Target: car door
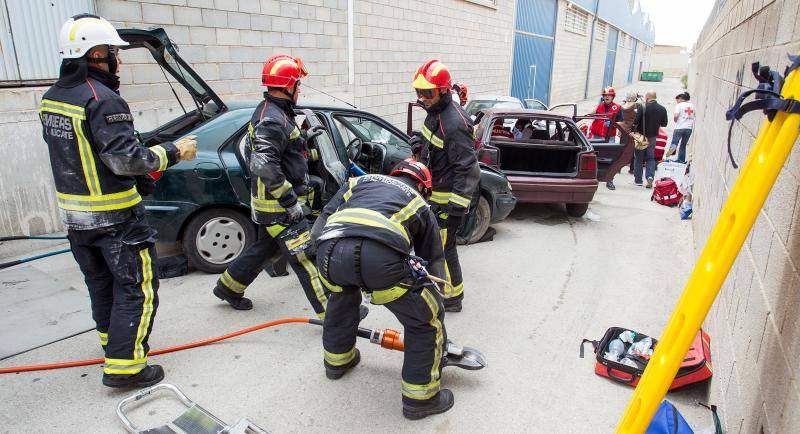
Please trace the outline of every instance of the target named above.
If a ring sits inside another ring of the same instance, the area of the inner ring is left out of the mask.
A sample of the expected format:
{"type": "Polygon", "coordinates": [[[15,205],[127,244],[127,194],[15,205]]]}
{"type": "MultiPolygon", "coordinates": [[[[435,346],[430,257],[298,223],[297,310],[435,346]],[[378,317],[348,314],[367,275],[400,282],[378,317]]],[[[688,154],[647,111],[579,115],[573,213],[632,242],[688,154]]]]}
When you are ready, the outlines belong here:
{"type": "Polygon", "coordinates": [[[298,124],[303,125],[308,127],[306,133],[313,136],[308,144],[309,148],[313,147],[318,151],[319,157],[316,167],[316,172],[324,180],[324,186],[322,199],[325,204],[347,180],[349,174],[347,169],[341,161],[334,144],[331,133],[319,116],[310,109],[301,109],[296,111],[298,115],[298,124]],[[314,136],[314,130],[321,131],[320,133],[314,136]]]}
{"type": "MultiPolygon", "coordinates": [[[[627,132],[621,129],[621,125],[617,122],[617,130],[622,131],[623,138],[614,137],[594,138],[588,140],[596,152],[597,158],[597,179],[601,182],[610,182],[618,172],[626,165],[630,162],[633,154],[633,141],[627,138],[627,132]],[[618,143],[622,141],[626,143],[618,143]]],[[[574,116],[576,123],[582,120],[596,121],[598,116],[587,115],[583,116],[574,116]]]]}
{"type": "MultiPolygon", "coordinates": [[[[605,138],[599,138],[587,139],[591,144],[596,152],[597,166],[597,179],[601,182],[606,182],[611,181],[621,168],[628,164],[633,154],[633,145],[631,140],[621,140],[631,143],[627,145],[620,143],[618,138],[614,137],[607,137],[605,138]]],[[[576,124],[583,120],[590,122],[603,117],[596,115],[589,115],[577,116],[577,104],[571,103],[564,103],[550,106],[547,111],[554,112],[571,116],[573,120],[576,124]]],[[[622,130],[618,124],[616,129],[621,130],[624,137],[628,134],[622,130]]]]}

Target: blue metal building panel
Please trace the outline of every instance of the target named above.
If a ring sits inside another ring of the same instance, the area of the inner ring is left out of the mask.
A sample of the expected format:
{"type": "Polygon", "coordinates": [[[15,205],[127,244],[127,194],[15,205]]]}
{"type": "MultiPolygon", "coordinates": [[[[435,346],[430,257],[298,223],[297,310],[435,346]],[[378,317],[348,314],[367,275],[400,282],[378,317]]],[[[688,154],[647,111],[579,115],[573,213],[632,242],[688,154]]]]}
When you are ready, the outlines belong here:
{"type": "Polygon", "coordinates": [[[618,45],[619,30],[609,27],[607,36],[608,42],[603,85],[604,87],[613,85],[613,81],[615,68],[616,52],[618,45]]]}
{"type": "Polygon", "coordinates": [[[633,39],[632,51],[627,80],[628,83],[632,83],[634,75],[634,70],[637,58],[638,40],[633,39]]]}
{"type": "Polygon", "coordinates": [[[511,95],[522,100],[534,98],[549,104],[550,90],[550,83],[552,68],[552,55],[554,40],[536,37],[518,33],[515,36],[513,73],[511,95]]]}
{"type": "Polygon", "coordinates": [[[517,0],[517,7],[516,30],[537,35],[555,36],[555,16],[557,9],[557,0],[517,0]]]}

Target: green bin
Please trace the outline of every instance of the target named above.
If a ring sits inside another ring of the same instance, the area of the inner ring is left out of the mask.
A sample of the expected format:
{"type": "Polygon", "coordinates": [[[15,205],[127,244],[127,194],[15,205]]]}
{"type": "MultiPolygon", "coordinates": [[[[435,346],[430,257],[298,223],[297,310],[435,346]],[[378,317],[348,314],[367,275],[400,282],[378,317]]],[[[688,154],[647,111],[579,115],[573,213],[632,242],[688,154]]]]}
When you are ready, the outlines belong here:
{"type": "Polygon", "coordinates": [[[641,74],[641,81],[645,81],[660,82],[663,80],[663,72],[657,71],[643,71],[641,74]]]}

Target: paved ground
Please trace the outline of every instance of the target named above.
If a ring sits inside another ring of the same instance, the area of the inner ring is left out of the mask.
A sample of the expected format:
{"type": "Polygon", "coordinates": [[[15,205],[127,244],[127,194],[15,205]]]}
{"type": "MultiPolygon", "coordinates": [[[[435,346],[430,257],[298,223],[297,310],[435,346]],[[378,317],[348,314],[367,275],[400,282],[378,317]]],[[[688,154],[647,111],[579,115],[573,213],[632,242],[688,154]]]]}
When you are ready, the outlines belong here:
{"type": "MultiPolygon", "coordinates": [[[[691,225],[679,219],[677,211],[649,202],[649,191],[632,185],[632,177],[625,172],[617,177],[617,191],[600,188],[586,218],[570,219],[559,206],[519,206],[507,220],[497,225],[496,240],[459,249],[465,271],[466,295],[464,312],[446,317],[448,332],[455,341],[480,348],[489,357],[490,367],[482,371],[445,370],[443,384],[454,391],[457,403],[449,413],[417,422],[408,422],[401,416],[399,384],[402,355],[361,341],[362,364],[335,383],[324,378],[319,329],[301,324],[265,330],[207,347],[151,358],[165,367],[168,382],[178,385],[191,397],[229,422],[245,415],[272,432],[460,432],[515,431],[574,433],[612,431],[633,390],[594,375],[592,358],[579,359],[577,349],[582,338],[599,339],[609,326],[624,326],[659,336],[691,268],[691,225]]],[[[123,433],[114,411],[117,402],[126,395],[101,386],[99,366],[0,376],[0,432],[123,433]]],[[[209,293],[217,277],[197,272],[161,283],[161,303],[150,345],[155,349],[221,334],[277,318],[311,314],[294,276],[272,279],[262,274],[249,292],[257,306],[252,312],[231,311],[209,293]]],[[[2,367],[101,357],[95,333],[87,333],[0,362],[2,367]]],[[[710,420],[706,411],[693,404],[695,400],[705,401],[706,389],[702,385],[668,395],[696,429],[706,426],[710,420]]],[[[36,267],[74,285],[83,285],[71,257],[63,255],[33,263],[36,267]]],[[[165,421],[175,407],[172,402],[157,402],[132,414],[144,422],[165,421]]],[[[363,325],[396,328],[398,324],[388,311],[376,305],[363,325]]],[[[661,84],[670,99],[677,93],[677,83],[661,84]]]]}

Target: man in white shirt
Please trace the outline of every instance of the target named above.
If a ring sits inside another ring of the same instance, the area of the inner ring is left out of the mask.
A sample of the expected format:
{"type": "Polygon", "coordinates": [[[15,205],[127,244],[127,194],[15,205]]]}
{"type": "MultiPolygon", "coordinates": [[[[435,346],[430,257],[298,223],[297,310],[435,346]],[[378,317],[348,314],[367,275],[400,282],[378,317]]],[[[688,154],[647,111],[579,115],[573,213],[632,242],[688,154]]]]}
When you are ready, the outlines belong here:
{"type": "Polygon", "coordinates": [[[675,127],[672,138],[671,147],[673,150],[679,147],[678,154],[678,161],[682,163],[686,163],[686,149],[694,126],[695,118],[695,112],[693,104],[689,102],[690,96],[688,92],[684,92],[676,96],[676,105],[674,111],[674,117],[675,127]]]}

